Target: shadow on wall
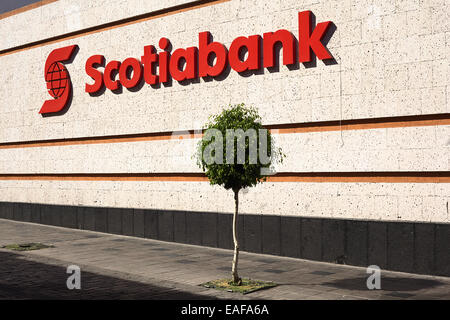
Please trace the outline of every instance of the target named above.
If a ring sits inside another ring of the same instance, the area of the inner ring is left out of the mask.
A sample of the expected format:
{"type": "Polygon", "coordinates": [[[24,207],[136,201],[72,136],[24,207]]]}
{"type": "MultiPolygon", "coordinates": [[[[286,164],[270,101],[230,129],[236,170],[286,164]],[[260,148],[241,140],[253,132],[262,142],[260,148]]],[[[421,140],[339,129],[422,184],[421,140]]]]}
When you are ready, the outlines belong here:
{"type": "MultiPolygon", "coordinates": [[[[374,264],[385,270],[445,276],[450,276],[450,252],[447,247],[450,240],[450,224],[342,220],[327,218],[309,218],[298,216],[283,216],[252,214],[243,214],[238,216],[238,236],[242,251],[278,255],[311,260],[340,263],[338,258],[346,257],[341,263],[365,267],[374,264]]],[[[232,214],[226,213],[146,209],[68,206],[37,204],[0,202],[0,218],[109,233],[148,238],[158,240],[229,249],[233,249],[232,236],[232,214]]]]}

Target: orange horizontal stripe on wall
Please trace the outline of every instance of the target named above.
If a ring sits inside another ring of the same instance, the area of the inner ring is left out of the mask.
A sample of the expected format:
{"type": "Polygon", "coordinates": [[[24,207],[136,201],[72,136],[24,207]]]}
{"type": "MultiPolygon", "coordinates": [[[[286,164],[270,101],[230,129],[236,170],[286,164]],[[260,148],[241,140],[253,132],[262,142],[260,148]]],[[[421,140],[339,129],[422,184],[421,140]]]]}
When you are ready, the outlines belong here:
{"type": "Polygon", "coordinates": [[[360,119],[327,121],[296,124],[271,125],[266,127],[273,130],[278,130],[278,133],[293,133],[312,132],[329,131],[352,130],[377,129],[386,128],[431,126],[446,125],[450,125],[450,113],[446,113],[444,114],[416,115],[408,116],[387,117],[377,118],[370,118],[360,119]]]}
{"type": "MultiPolygon", "coordinates": [[[[362,130],[384,128],[406,127],[427,126],[450,125],[450,113],[445,114],[423,115],[394,117],[382,118],[326,121],[318,122],[269,125],[266,128],[280,134],[348,130],[362,130]]],[[[87,144],[118,143],[159,140],[182,139],[187,139],[200,138],[202,135],[199,130],[188,130],[190,131],[160,132],[153,133],[131,134],[90,137],[28,141],[0,143],[0,149],[36,147],[44,147],[74,145],[87,144]]]]}
{"type": "MultiPolygon", "coordinates": [[[[299,173],[293,172],[278,173],[272,176],[268,177],[267,181],[272,182],[307,182],[328,183],[332,182],[349,183],[450,183],[450,171],[441,171],[437,172],[316,172],[303,172],[299,173]]],[[[136,173],[132,174],[122,173],[111,173],[109,174],[0,174],[0,180],[42,180],[73,181],[177,181],[192,182],[196,181],[205,182],[209,181],[203,173],[136,173]]]]}
{"type": "Polygon", "coordinates": [[[330,183],[334,182],[349,183],[450,183],[450,171],[409,172],[403,172],[315,172],[307,172],[301,173],[295,172],[287,173],[279,173],[268,178],[268,181],[273,182],[326,182],[330,183]]]}
{"type": "Polygon", "coordinates": [[[2,50],[0,50],[0,56],[11,54],[22,51],[55,43],[67,40],[73,39],[92,34],[130,25],[179,13],[212,5],[231,1],[229,0],[200,0],[189,3],[174,6],[135,16],[99,25],[64,34],[40,40],[14,47],[2,50]]]}

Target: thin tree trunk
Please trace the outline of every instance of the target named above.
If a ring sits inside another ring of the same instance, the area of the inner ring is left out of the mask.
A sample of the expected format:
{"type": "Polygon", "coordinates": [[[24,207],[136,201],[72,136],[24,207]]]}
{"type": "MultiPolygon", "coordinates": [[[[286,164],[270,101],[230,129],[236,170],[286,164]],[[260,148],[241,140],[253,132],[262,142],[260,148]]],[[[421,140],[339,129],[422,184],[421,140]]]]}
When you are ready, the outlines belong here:
{"type": "Polygon", "coordinates": [[[237,223],[238,207],[238,203],[239,201],[238,196],[239,190],[235,191],[234,192],[235,206],[235,210],[233,218],[233,229],[234,251],[234,255],[232,265],[232,278],[233,282],[236,286],[241,284],[241,280],[239,276],[238,275],[237,268],[238,264],[239,246],[237,235],[237,223]]]}

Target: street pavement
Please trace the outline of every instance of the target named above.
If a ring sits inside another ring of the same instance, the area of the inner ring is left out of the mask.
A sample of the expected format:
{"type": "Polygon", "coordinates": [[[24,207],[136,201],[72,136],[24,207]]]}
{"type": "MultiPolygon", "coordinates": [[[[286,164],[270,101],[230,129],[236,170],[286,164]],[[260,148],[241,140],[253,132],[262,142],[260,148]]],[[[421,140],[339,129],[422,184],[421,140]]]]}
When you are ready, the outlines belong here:
{"type": "Polygon", "coordinates": [[[31,251],[16,251],[0,248],[0,299],[103,299],[200,300],[211,299],[244,300],[262,299],[277,300],[304,300],[417,299],[450,299],[450,278],[411,274],[381,270],[381,290],[369,290],[366,283],[369,276],[365,268],[244,252],[240,252],[239,267],[241,277],[277,282],[278,286],[244,295],[202,287],[201,283],[230,276],[233,251],[229,250],[174,243],[43,225],[0,219],[0,246],[16,243],[41,242],[55,247],[31,251]],[[79,266],[81,271],[81,289],[68,290],[66,283],[69,275],[66,268],[71,265],[79,266]]]}

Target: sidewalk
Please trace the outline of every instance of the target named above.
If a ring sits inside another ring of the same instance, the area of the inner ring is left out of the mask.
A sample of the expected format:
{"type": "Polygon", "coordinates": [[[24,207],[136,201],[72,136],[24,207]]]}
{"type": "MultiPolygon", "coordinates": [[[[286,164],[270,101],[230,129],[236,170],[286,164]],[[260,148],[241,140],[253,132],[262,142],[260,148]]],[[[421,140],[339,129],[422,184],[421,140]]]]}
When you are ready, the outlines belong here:
{"type": "Polygon", "coordinates": [[[381,290],[367,290],[366,283],[367,275],[365,268],[331,264],[297,259],[241,252],[239,262],[240,276],[276,282],[279,286],[244,295],[200,287],[199,284],[212,280],[229,276],[233,251],[203,247],[69,229],[0,219],[0,246],[14,243],[37,242],[54,245],[56,247],[21,253],[0,248],[0,299],[273,299],[450,299],[450,278],[382,271],[381,290]],[[70,265],[78,265],[81,269],[81,290],[68,290],[66,286],[67,275],[66,268],[70,265]]]}

